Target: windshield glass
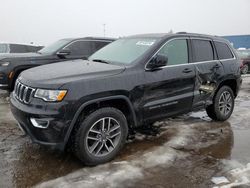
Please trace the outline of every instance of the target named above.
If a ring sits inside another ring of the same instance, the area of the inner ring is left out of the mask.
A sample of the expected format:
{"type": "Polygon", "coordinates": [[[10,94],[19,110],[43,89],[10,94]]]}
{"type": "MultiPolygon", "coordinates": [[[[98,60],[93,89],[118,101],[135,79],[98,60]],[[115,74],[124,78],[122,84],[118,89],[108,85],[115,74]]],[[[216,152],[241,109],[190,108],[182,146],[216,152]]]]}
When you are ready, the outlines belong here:
{"type": "Polygon", "coordinates": [[[126,38],[124,39],[120,39],[106,46],[95,53],[90,57],[89,56],[89,60],[102,60],[108,62],[112,62],[122,64],[129,64],[136,60],[138,58],[143,54],[156,42],[156,38],[126,38]]]}
{"type": "Polygon", "coordinates": [[[52,54],[56,52],[60,49],[64,47],[65,45],[69,43],[69,40],[63,39],[58,41],[54,43],[52,43],[52,44],[45,47],[39,51],[39,53],[50,54],[52,54]]]}
{"type": "Polygon", "coordinates": [[[250,58],[250,50],[238,50],[237,52],[240,58],[245,59],[246,58],[250,58]]]}
{"type": "Polygon", "coordinates": [[[8,45],[6,44],[0,44],[0,53],[8,53],[8,45]]]}

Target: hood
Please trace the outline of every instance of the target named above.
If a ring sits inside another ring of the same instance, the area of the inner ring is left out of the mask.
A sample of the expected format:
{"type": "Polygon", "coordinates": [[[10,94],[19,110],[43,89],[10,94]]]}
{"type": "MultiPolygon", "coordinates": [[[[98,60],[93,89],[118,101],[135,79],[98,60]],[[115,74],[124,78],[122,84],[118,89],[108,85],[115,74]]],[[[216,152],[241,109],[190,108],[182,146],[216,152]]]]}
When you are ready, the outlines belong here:
{"type": "Polygon", "coordinates": [[[20,81],[25,84],[32,87],[53,88],[58,88],[64,84],[71,82],[82,80],[93,79],[101,78],[118,74],[124,71],[126,67],[115,65],[102,63],[83,60],[71,60],[73,61],[68,61],[50,64],[41,66],[24,71],[19,78],[20,81]]]}

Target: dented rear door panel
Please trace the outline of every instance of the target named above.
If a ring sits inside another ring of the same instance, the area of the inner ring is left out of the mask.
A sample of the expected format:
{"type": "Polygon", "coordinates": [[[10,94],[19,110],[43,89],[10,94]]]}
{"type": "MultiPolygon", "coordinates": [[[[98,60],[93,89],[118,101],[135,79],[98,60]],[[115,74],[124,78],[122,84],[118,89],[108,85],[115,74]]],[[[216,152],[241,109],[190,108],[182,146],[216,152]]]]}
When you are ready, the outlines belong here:
{"type": "Polygon", "coordinates": [[[215,61],[196,63],[194,63],[196,71],[195,89],[194,92],[193,108],[199,108],[212,103],[212,98],[217,87],[222,79],[223,79],[222,76],[224,72],[223,66],[219,60],[215,60],[215,61]]]}

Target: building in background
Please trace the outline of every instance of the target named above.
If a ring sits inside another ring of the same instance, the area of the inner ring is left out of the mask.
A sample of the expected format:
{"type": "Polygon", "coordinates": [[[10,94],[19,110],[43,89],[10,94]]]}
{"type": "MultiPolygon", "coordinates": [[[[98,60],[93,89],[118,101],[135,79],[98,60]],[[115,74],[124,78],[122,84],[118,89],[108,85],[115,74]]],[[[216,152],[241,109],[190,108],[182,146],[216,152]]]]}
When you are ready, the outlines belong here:
{"type": "Polygon", "coordinates": [[[235,49],[242,48],[250,49],[250,35],[233,35],[231,36],[221,36],[224,38],[230,41],[231,43],[235,49]]]}

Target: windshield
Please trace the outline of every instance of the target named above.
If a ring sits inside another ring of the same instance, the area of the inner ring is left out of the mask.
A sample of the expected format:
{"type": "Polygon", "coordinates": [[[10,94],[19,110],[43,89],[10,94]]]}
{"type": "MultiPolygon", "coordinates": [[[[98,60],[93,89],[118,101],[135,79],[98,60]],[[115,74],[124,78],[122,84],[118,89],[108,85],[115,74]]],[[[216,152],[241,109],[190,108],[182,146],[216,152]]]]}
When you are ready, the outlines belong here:
{"type": "Polygon", "coordinates": [[[138,58],[143,54],[156,42],[156,38],[127,38],[123,39],[120,39],[106,46],[95,53],[90,57],[89,56],[89,60],[93,61],[94,60],[100,60],[108,62],[113,62],[121,64],[130,64],[138,58]]]}
{"type": "Polygon", "coordinates": [[[52,43],[52,44],[45,47],[39,51],[37,52],[47,54],[52,54],[56,52],[60,49],[64,47],[65,45],[69,43],[69,40],[63,39],[58,41],[54,43],[52,43]]]}
{"type": "Polygon", "coordinates": [[[6,44],[0,44],[0,53],[8,53],[8,45],[6,44]]]}
{"type": "Polygon", "coordinates": [[[250,50],[238,50],[237,52],[240,58],[243,59],[250,58],[250,50]]]}

